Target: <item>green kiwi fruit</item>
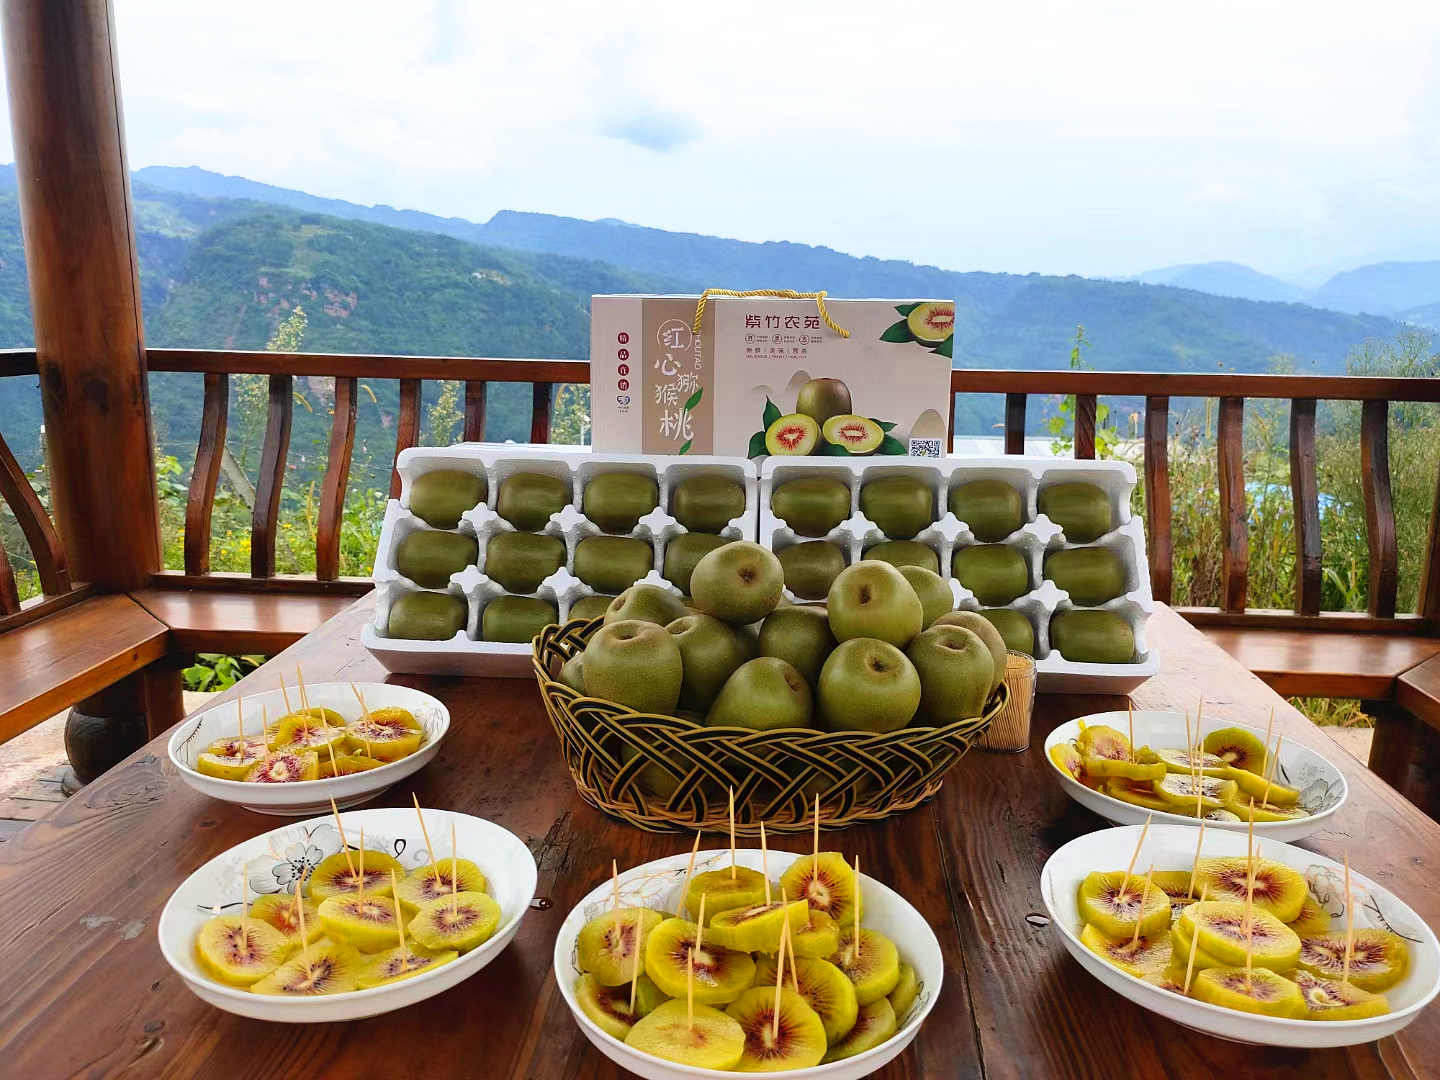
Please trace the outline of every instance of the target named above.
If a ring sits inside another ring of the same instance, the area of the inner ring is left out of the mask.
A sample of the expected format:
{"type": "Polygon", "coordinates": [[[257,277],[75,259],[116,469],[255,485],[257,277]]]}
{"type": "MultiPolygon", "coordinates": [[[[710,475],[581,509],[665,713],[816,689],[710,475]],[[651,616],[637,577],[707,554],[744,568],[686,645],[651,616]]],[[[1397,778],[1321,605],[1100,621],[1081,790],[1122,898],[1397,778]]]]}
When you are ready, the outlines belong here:
{"type": "Polygon", "coordinates": [[[519,530],[532,532],[544,528],[552,515],[563,510],[571,499],[571,486],[568,480],[540,473],[517,473],[507,477],[500,482],[496,508],[498,515],[519,530]]]}
{"type": "Polygon", "coordinates": [[[859,507],[864,515],[892,539],[907,539],[913,537],[928,527],[934,520],[934,494],[929,484],[920,477],[911,475],[891,475],[862,483],[859,498],[859,507]]]}
{"type": "Polygon", "coordinates": [[[396,547],[395,556],[396,569],[404,576],[424,588],[440,589],[446,587],[452,575],[475,563],[478,556],[478,544],[474,537],[447,531],[417,530],[407,535],[396,547]]]}
{"type": "Polygon", "coordinates": [[[1001,541],[1021,527],[1024,522],[1024,507],[1021,493],[1011,485],[1001,480],[986,478],[958,484],[951,489],[948,502],[949,508],[958,520],[965,523],[978,540],[988,543],[1001,541]]]}
{"type": "MultiPolygon", "coordinates": [[[[685,908],[692,918],[699,915],[701,897],[706,895],[707,924],[719,912],[732,908],[752,906],[763,902],[766,894],[765,879],[761,873],[743,866],[731,867],[726,867],[719,870],[703,872],[692,877],[685,895],[685,908]]],[[[792,890],[791,895],[800,895],[792,890]]]]}
{"type": "MultiPolygon", "coordinates": [[[[854,985],[846,975],[827,960],[797,957],[793,969],[796,991],[818,1015],[823,1025],[827,1042],[834,1043],[850,1031],[857,1019],[858,1005],[854,985]]],[[[755,983],[757,987],[775,986],[778,971],[776,960],[767,957],[757,964],[755,983]]],[[[791,968],[787,965],[787,985],[791,985],[790,980],[791,968]]]]}
{"type": "Polygon", "coordinates": [[[689,595],[691,576],[695,566],[703,556],[729,542],[727,538],[703,532],[690,532],[672,538],[665,544],[662,575],[684,593],[689,595]]]}
{"type": "Polygon", "coordinates": [[[913,966],[903,962],[900,966],[900,978],[894,990],[888,995],[888,999],[895,1013],[898,1022],[904,1020],[919,995],[921,984],[913,966]]]}
{"type": "Polygon", "coordinates": [[[775,1006],[777,996],[772,988],[758,987],[747,991],[726,1008],[726,1013],[739,1023],[745,1034],[745,1048],[736,1069],[743,1072],[774,1072],[815,1067],[823,1059],[827,1046],[826,1033],[821,1019],[802,996],[787,987],[780,989],[778,1015],[775,1006]]]}
{"type": "Polygon", "coordinates": [[[823,850],[817,854],[797,857],[780,877],[780,885],[786,895],[805,898],[812,910],[823,913],[840,927],[853,926],[856,919],[855,904],[858,898],[863,912],[863,899],[856,888],[854,872],[841,853],[823,850]]]}
{"type": "Polygon", "coordinates": [[[453,529],[463,514],[485,501],[487,494],[487,482],[484,474],[475,474],[460,470],[438,469],[418,475],[411,481],[408,499],[410,511],[433,527],[440,529],[453,529]]]}
{"type": "Polygon", "coordinates": [[[668,996],[685,999],[687,994],[687,955],[693,953],[693,996],[696,1004],[723,1004],[734,1000],[753,984],[754,963],[749,954],[723,948],[705,936],[699,950],[694,950],[697,928],[696,923],[671,917],[661,922],[648,934],[645,944],[645,971],[660,990],[668,996]]]}
{"type": "Polygon", "coordinates": [[[1116,612],[1101,610],[1072,608],[1057,612],[1052,618],[1050,626],[1051,644],[1067,661],[1112,664],[1129,663],[1135,660],[1134,632],[1129,623],[1116,612]]]}
{"type": "Polygon", "coordinates": [[[521,532],[501,532],[491,536],[487,544],[484,573],[511,593],[527,594],[535,592],[543,580],[560,569],[565,564],[566,548],[564,540],[551,535],[521,532]]]}
{"type": "Polygon", "coordinates": [[[418,640],[448,640],[465,629],[469,611],[463,599],[446,593],[426,592],[406,592],[396,597],[390,607],[385,633],[392,638],[418,640]]]}
{"type": "Polygon", "coordinates": [[[699,474],[685,477],[670,494],[670,511],[680,524],[693,533],[718,533],[732,520],[744,514],[746,502],[745,489],[741,484],[727,476],[699,474]]]}
{"type": "Polygon", "coordinates": [[[834,953],[839,947],[839,926],[829,915],[810,906],[805,925],[795,933],[792,942],[793,953],[798,957],[809,958],[824,958],[834,953]]]}
{"type": "Polygon", "coordinates": [[[568,613],[568,618],[572,620],[581,619],[588,620],[604,616],[615,597],[603,594],[595,594],[581,597],[573,602],[568,613]]]}
{"type": "Polygon", "coordinates": [[[558,622],[558,614],[554,604],[542,598],[504,595],[497,597],[487,603],[482,613],[481,638],[486,641],[522,643],[531,641],[546,626],[558,622]]]}
{"type": "Polygon", "coordinates": [[[610,472],[592,477],[586,484],[582,493],[582,513],[606,533],[626,533],[635,528],[640,519],[658,506],[658,484],[652,476],[634,472],[610,472]]]}
{"type": "Polygon", "coordinates": [[[649,540],[620,536],[587,536],[577,544],[574,561],[574,574],[597,591],[619,593],[646,575],[653,568],[653,547],[649,540]]]}
{"type": "Polygon", "coordinates": [[[892,941],[875,931],[862,928],[857,941],[853,928],[847,931],[843,924],[839,949],[828,959],[839,969],[854,983],[858,1003],[862,1005],[884,998],[894,990],[899,981],[899,957],[897,948],[892,941]]]}
{"type": "Polygon", "coordinates": [[[1034,627],[1029,618],[1020,611],[1009,608],[983,608],[980,612],[998,631],[1007,649],[1025,654],[1033,657],[1035,652],[1035,636],[1034,627]]]}
{"type": "Polygon", "coordinates": [[[938,575],[939,567],[939,558],[934,548],[927,544],[911,540],[891,540],[871,546],[863,554],[863,558],[886,562],[898,568],[909,566],[920,567],[938,575]]]}
{"type": "Polygon", "coordinates": [[[785,586],[797,597],[803,600],[824,599],[835,578],[846,566],[846,555],[838,545],[824,540],[814,540],[791,545],[780,550],[777,555],[783,571],[785,586]]]}
{"type": "Polygon", "coordinates": [[[775,516],[784,521],[788,528],[798,535],[808,537],[823,537],[850,516],[851,502],[850,489],[844,482],[832,477],[801,477],[775,485],[771,497],[771,509],[775,516]]]}
{"type": "Polygon", "coordinates": [[[1057,550],[1045,558],[1042,575],[1068,593],[1073,603],[1083,606],[1097,606],[1122,595],[1125,591],[1126,575],[1124,564],[1111,550],[1101,547],[1080,547],[1057,550]]]}
{"type": "Polygon", "coordinates": [[[1096,484],[1085,482],[1065,482],[1042,487],[1038,494],[1037,503],[1039,512],[1045,515],[1064,532],[1066,540],[1072,543],[1091,543],[1115,527],[1110,498],[1096,484]]]}
{"type": "Polygon", "coordinates": [[[579,968],[592,975],[601,986],[616,986],[629,983],[635,970],[644,973],[644,943],[646,938],[666,917],[660,913],[646,908],[629,907],[609,910],[589,920],[577,935],[577,956],[579,968]]]}
{"type": "Polygon", "coordinates": [[[856,1022],[847,1035],[829,1048],[823,1062],[828,1063],[852,1057],[881,1045],[897,1032],[897,1020],[895,1012],[888,998],[882,997],[859,1007],[856,1022]]]}
{"type": "Polygon", "coordinates": [[[952,574],[985,606],[999,606],[1008,604],[1031,589],[1029,566],[1023,553],[1017,549],[1001,544],[983,544],[958,549],[952,557],[952,574]]]}
{"type": "Polygon", "coordinates": [[[785,903],[778,898],[752,906],[726,909],[716,914],[709,922],[709,931],[716,943],[738,951],[778,953],[784,928],[787,923],[792,934],[807,922],[808,907],[803,898],[785,903]]]}

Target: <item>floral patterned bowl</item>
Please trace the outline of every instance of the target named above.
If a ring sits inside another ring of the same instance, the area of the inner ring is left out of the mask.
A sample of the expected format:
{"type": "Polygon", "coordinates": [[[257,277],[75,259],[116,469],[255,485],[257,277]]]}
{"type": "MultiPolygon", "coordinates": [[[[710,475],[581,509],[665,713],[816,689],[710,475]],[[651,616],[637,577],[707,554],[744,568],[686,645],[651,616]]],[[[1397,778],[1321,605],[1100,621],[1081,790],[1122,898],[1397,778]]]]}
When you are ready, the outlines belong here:
{"type": "MultiPolygon", "coordinates": [[[[1196,824],[1195,817],[1155,810],[1129,803],[1083,785],[1061,770],[1049,755],[1055,746],[1074,742],[1084,726],[1108,725],[1124,733],[1133,718],[1135,745],[1159,748],[1182,748],[1186,741],[1186,718],[1184,713],[1149,710],[1120,710],[1083,716],[1056,727],[1045,740],[1046,765],[1069,797],[1104,818],[1118,825],[1140,825],[1150,818],[1157,824],[1196,824]]],[[[1275,781],[1300,790],[1299,806],[1309,812],[1307,816],[1287,821],[1254,823],[1255,835],[1289,842],[1300,840],[1324,828],[1348,798],[1348,787],[1341,771],[1317,752],[1302,745],[1282,741],[1275,781]]],[[[1247,832],[1249,823],[1206,820],[1207,834],[1211,829],[1247,832]]],[[[1265,731],[1214,719],[1206,724],[1206,731],[1237,726],[1251,732],[1259,742],[1265,738],[1265,731]]]]}
{"type": "MultiPolygon", "coordinates": [[[[356,1019],[392,1011],[436,995],[475,974],[498,956],[514,937],[533,899],[538,870],[528,847],[513,833],[489,821],[450,811],[424,810],[425,822],[438,859],[451,857],[450,826],[454,823],[459,856],[476,863],[487,878],[487,890],[501,908],[501,921],[492,937],[479,947],[438,968],[382,987],[314,997],[279,997],[256,994],[215,981],[198,967],[193,943],[200,927],[215,914],[239,914],[246,886],[251,897],[294,890],[294,882],[342,847],[333,815],[290,824],[241,843],[200,867],[174,892],[162,911],[157,932],[163,957],[198,997],[226,1011],[256,1019],[295,1022],[325,1022],[356,1019]]],[[[352,849],[363,827],[367,849],[383,850],[397,859],[407,872],[429,861],[415,810],[385,808],[341,813],[341,820],[352,849]]]]}
{"type": "MultiPolygon", "coordinates": [[[[204,794],[261,813],[282,816],[308,816],[329,810],[332,797],[341,808],[362,804],[426,765],[437,754],[451,722],[447,706],[429,694],[404,686],[376,683],[357,684],[369,710],[396,706],[410,711],[426,730],[420,749],[409,756],[368,771],[325,779],[279,784],[264,784],[215,778],[198,772],[192,764],[210,743],[238,734],[240,721],[234,701],[205,710],[178,725],[168,741],[168,757],[187,785],[204,794]]],[[[335,682],[306,686],[309,705],[337,710],[347,721],[360,718],[361,710],[351,684],[335,682]]],[[[242,699],[244,730],[250,734],[259,734],[265,717],[272,724],[287,711],[285,694],[277,690],[247,696],[242,699]]],[[[293,688],[288,692],[291,706],[299,708],[298,693],[293,688]]]]}

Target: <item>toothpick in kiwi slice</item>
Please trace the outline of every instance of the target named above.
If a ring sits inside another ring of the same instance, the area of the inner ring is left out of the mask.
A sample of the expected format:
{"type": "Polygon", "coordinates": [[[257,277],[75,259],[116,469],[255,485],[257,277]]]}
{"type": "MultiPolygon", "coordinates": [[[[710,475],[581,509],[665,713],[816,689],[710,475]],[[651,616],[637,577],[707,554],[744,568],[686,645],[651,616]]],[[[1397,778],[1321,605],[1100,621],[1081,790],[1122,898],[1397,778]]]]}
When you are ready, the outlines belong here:
{"type": "Polygon", "coordinates": [[[676,914],[683,918],[685,914],[686,899],[688,895],[688,888],[691,878],[702,834],[697,828],[695,840],[688,861],[684,880],[680,894],[679,906],[676,914]]]}
{"type": "MultiPolygon", "coordinates": [[[[1184,984],[1184,992],[1188,997],[1193,972],[1198,942],[1198,917],[1195,924],[1196,931],[1192,937],[1184,984]]],[[[1199,903],[1203,904],[1208,896],[1208,882],[1203,886],[1199,903]]]]}
{"type": "Polygon", "coordinates": [[[355,865],[350,855],[348,842],[345,836],[343,824],[333,795],[330,800],[334,817],[342,844],[341,852],[344,856],[352,878],[356,875],[355,865]]]}

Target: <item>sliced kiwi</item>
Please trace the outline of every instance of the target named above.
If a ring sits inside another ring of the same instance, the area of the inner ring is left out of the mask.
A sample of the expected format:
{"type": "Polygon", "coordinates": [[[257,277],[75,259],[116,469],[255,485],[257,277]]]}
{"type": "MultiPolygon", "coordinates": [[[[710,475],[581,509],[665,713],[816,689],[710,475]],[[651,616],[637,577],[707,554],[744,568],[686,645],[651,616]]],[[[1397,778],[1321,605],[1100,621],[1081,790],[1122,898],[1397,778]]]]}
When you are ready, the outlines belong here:
{"type": "Polygon", "coordinates": [[[872,930],[862,928],[857,942],[854,931],[842,932],[840,946],[829,960],[850,978],[856,989],[857,1001],[863,1005],[887,996],[899,982],[899,959],[897,947],[887,938],[872,930]]]}
{"type": "Polygon", "coordinates": [[[1228,901],[1207,901],[1186,906],[1174,925],[1187,943],[1193,937],[1199,946],[1226,965],[1244,965],[1248,954],[1253,966],[1285,971],[1294,967],[1301,952],[1301,942],[1291,929],[1269,912],[1257,907],[1252,909],[1247,923],[1246,904],[1228,901]]]}
{"type": "Polygon", "coordinates": [[[308,891],[311,899],[322,900],[332,897],[352,895],[362,892],[368,896],[383,897],[391,894],[391,873],[404,874],[403,867],[396,859],[382,851],[367,850],[362,854],[354,850],[345,850],[326,857],[315,868],[308,880],[308,891]]]}
{"type": "Polygon", "coordinates": [[[839,945],[839,926],[829,915],[812,907],[808,909],[807,923],[795,931],[790,947],[796,957],[821,958],[834,954],[839,945]]]}
{"type": "Polygon", "coordinates": [[[627,1045],[649,1055],[686,1066],[729,1071],[739,1064],[745,1050],[746,1038],[744,1030],[736,1020],[718,1009],[704,1004],[696,1004],[690,1017],[685,1001],[670,1000],[662,1003],[651,1012],[634,1023],[625,1039],[627,1045]]]}
{"type": "Polygon", "coordinates": [[[314,751],[318,754],[331,747],[338,751],[344,747],[344,730],[326,724],[323,719],[309,714],[294,714],[270,728],[269,742],[270,750],[280,752],[295,752],[314,751]]]}
{"type": "Polygon", "coordinates": [[[1195,975],[1191,987],[1192,996],[1199,1000],[1231,1009],[1275,1017],[1302,1018],[1308,1013],[1298,985],[1275,972],[1262,967],[1247,970],[1243,967],[1206,968],[1195,975]]]}
{"type": "Polygon", "coordinates": [[[1091,872],[1079,885],[1077,902],[1081,918],[1109,937],[1121,940],[1132,936],[1138,922],[1141,935],[1151,936],[1167,928],[1170,920],[1170,902],[1164,891],[1152,884],[1147,889],[1144,877],[1116,872],[1091,872]]]}
{"type": "Polygon", "coordinates": [[[1147,763],[1090,755],[1082,758],[1082,767],[1087,774],[1102,778],[1118,778],[1153,781],[1160,780],[1166,776],[1167,770],[1163,763],[1147,763]]]}
{"type": "Polygon", "coordinates": [[[918,998],[922,985],[914,966],[902,962],[900,966],[900,978],[895,988],[887,997],[895,1013],[898,1023],[903,1023],[911,1008],[918,998]]]}
{"type": "Polygon", "coordinates": [[[750,906],[763,902],[766,894],[765,877],[760,872],[741,866],[730,868],[704,872],[693,877],[685,894],[685,907],[692,917],[698,916],[702,894],[706,898],[707,924],[718,913],[735,907],[750,906]]]}
{"type": "Polygon", "coordinates": [[[402,950],[397,946],[368,958],[361,969],[357,979],[360,989],[398,982],[437,968],[456,959],[459,954],[455,950],[434,951],[415,946],[408,946],[402,950]]]}
{"type": "Polygon", "coordinates": [[[259,918],[223,915],[214,917],[203,924],[195,939],[195,953],[199,966],[215,979],[232,986],[250,986],[278,967],[293,948],[292,942],[276,928],[259,918]]]}
{"type": "Polygon", "coordinates": [[[1157,795],[1154,790],[1154,781],[1133,781],[1118,777],[1100,781],[1100,790],[1105,794],[1122,801],[1154,810],[1173,812],[1174,805],[1157,795]]]}
{"type": "MultiPolygon", "coordinates": [[[[1285,864],[1265,859],[1255,859],[1254,864],[1253,902],[1256,907],[1273,915],[1283,923],[1295,921],[1308,894],[1308,885],[1302,874],[1285,864]]],[[[1244,903],[1247,893],[1247,879],[1251,871],[1249,860],[1244,856],[1203,858],[1198,861],[1197,889],[1204,883],[1212,900],[1225,900],[1244,903]]]]}
{"type": "Polygon", "coordinates": [[[1384,996],[1366,990],[1352,983],[1322,977],[1302,968],[1289,975],[1299,988],[1305,1005],[1307,1018],[1313,1020],[1349,1020],[1367,1018],[1382,1015],[1390,1011],[1389,1003],[1384,996]]]}
{"type": "Polygon", "coordinates": [[[265,757],[266,751],[265,746],[256,747],[237,741],[232,751],[221,753],[211,749],[201,753],[195,758],[195,768],[200,774],[220,779],[235,781],[243,781],[254,766],[265,757]]]}
{"type": "Polygon", "coordinates": [[[1145,746],[1135,753],[1137,760],[1158,762],[1164,764],[1168,771],[1188,775],[1197,767],[1203,776],[1211,777],[1228,778],[1231,768],[1223,759],[1215,755],[1202,752],[1196,753],[1180,748],[1163,748],[1156,750],[1145,746]]]}
{"type": "Polygon", "coordinates": [[[1182,773],[1168,772],[1152,783],[1155,794],[1167,803],[1170,812],[1195,815],[1197,806],[1204,810],[1223,809],[1233,800],[1236,788],[1233,780],[1202,776],[1198,778],[1182,773]]]}
{"type": "Polygon", "coordinates": [[[846,1036],[830,1047],[822,1063],[828,1063],[852,1057],[881,1045],[897,1032],[897,1019],[896,1014],[888,998],[882,997],[860,1007],[855,1024],[846,1036]]]}
{"type": "Polygon", "coordinates": [[[462,892],[451,896],[444,896],[421,905],[407,926],[408,933],[422,946],[436,950],[454,950],[465,953],[481,945],[491,937],[499,925],[502,912],[495,900],[483,892],[462,892]]]}
{"type": "Polygon", "coordinates": [[[1152,884],[1159,888],[1165,893],[1171,904],[1172,919],[1187,905],[1196,901],[1198,897],[1190,893],[1191,870],[1179,870],[1177,871],[1155,871],[1151,876],[1152,884]]]}
{"type": "MultiPolygon", "coordinates": [[[[787,965],[785,985],[798,993],[820,1018],[827,1042],[835,1042],[849,1032],[857,1017],[858,1003],[853,983],[841,970],[827,960],[811,958],[797,958],[793,970],[787,965]]],[[[755,987],[774,987],[778,972],[776,960],[766,958],[756,965],[755,987]]]]}
{"type": "Polygon", "coordinates": [[[453,892],[487,892],[487,878],[471,860],[447,858],[417,868],[398,881],[395,893],[406,913],[412,915],[424,904],[436,899],[449,896],[453,892]]]}
{"type": "MultiPolygon", "coordinates": [[[[822,851],[816,855],[802,856],[796,859],[781,876],[780,884],[787,896],[805,898],[811,908],[827,915],[840,926],[853,925],[856,918],[855,906],[857,894],[853,869],[839,852],[822,851]]],[[[863,916],[863,898],[860,903],[863,916]]]]}
{"type": "Polygon", "coordinates": [[[1267,803],[1283,807],[1294,807],[1300,798],[1299,790],[1273,781],[1267,782],[1266,778],[1245,769],[1229,767],[1228,778],[1235,782],[1239,790],[1241,800],[1252,797],[1259,803],[1262,799],[1267,803]]]}
{"type": "Polygon", "coordinates": [[[1264,775],[1268,762],[1268,754],[1262,740],[1247,729],[1232,727],[1214,730],[1205,736],[1202,747],[1205,752],[1217,756],[1233,767],[1242,769],[1258,775],[1264,775]]]}
{"type": "Polygon", "coordinates": [[[1298,915],[1286,924],[1302,939],[1330,933],[1332,927],[1332,917],[1320,902],[1312,894],[1308,892],[1298,915]]]}
{"type": "Polygon", "coordinates": [[[250,987],[251,993],[286,996],[318,996],[351,991],[359,988],[359,979],[366,962],[353,947],[341,942],[334,942],[317,947],[311,946],[307,952],[293,957],[250,987]]]}
{"type": "Polygon", "coordinates": [[[801,995],[786,987],[780,988],[778,1013],[775,1006],[777,995],[771,987],[756,987],[746,991],[725,1010],[739,1024],[745,1034],[745,1044],[741,1059],[734,1069],[746,1072],[772,1072],[808,1068],[818,1065],[826,1054],[827,1036],[821,1019],[801,995]]]}
{"type": "MultiPolygon", "coordinates": [[[[1410,965],[1409,950],[1404,940],[1393,932],[1365,927],[1354,931],[1348,975],[1350,983],[1375,994],[1388,989],[1405,977],[1410,965]]],[[[1345,977],[1345,934],[1332,932],[1306,938],[1301,942],[1298,957],[1298,967],[1321,977],[1336,979],[1345,977]]]]}
{"type": "MultiPolygon", "coordinates": [[[[747,953],[733,951],[712,943],[708,938],[702,936],[702,947],[693,953],[693,996],[696,1003],[723,1004],[734,1000],[753,983],[755,963],[747,953]]],[[[694,949],[698,925],[686,920],[671,917],[658,924],[648,935],[645,942],[644,969],[662,992],[672,997],[686,997],[687,957],[694,949]]]]}
{"type": "Polygon", "coordinates": [[[618,986],[604,986],[588,973],[580,976],[575,985],[574,992],[581,1009],[597,1026],[616,1039],[624,1041],[636,1021],[650,1013],[667,999],[647,976],[641,975],[636,981],[634,997],[635,1007],[631,1012],[631,988],[628,982],[618,986]]]}
{"type": "Polygon", "coordinates": [[[1237,795],[1224,804],[1221,810],[1232,815],[1235,820],[1264,823],[1294,820],[1308,816],[1307,812],[1295,806],[1286,807],[1267,802],[1257,802],[1247,796],[1237,795]]]}
{"type": "Polygon", "coordinates": [[[423,743],[425,733],[423,727],[408,710],[397,708],[384,708],[373,711],[344,728],[346,742],[350,749],[381,761],[394,761],[415,753],[423,743]]]}
{"type": "Polygon", "coordinates": [[[362,897],[358,895],[332,896],[322,901],[317,910],[318,919],[330,938],[345,941],[364,953],[382,952],[397,942],[399,925],[396,918],[394,901],[386,896],[368,894],[362,897]]]}
{"type": "Polygon", "coordinates": [[[1107,725],[1086,725],[1082,723],[1081,731],[1076,739],[1076,749],[1083,757],[1090,756],[1109,758],[1117,760],[1128,760],[1131,756],[1131,745],[1125,734],[1107,725]]]}
{"type": "Polygon", "coordinates": [[[1168,930],[1162,929],[1152,934],[1126,938],[1113,938],[1087,923],[1080,934],[1081,943],[1110,964],[1138,978],[1150,973],[1163,970],[1171,964],[1173,944],[1168,930]]]}
{"type": "Polygon", "coordinates": [[[808,920],[808,906],[804,898],[784,903],[777,899],[769,903],[725,910],[716,915],[709,923],[709,929],[716,943],[735,950],[750,952],[776,953],[780,946],[783,929],[788,922],[791,934],[796,933],[808,920]]]}
{"type": "Polygon", "coordinates": [[[1209,821],[1238,822],[1243,820],[1240,816],[1228,809],[1223,808],[1203,811],[1202,816],[1204,820],[1209,821]]]}
{"type": "Polygon", "coordinates": [[[644,954],[645,939],[666,917],[660,913],[646,908],[628,907],[604,912],[587,922],[577,937],[578,962],[581,970],[591,974],[602,987],[628,984],[636,970],[645,971],[644,954]]]}
{"type": "Polygon", "coordinates": [[[1183,932],[1181,925],[1178,921],[1172,927],[1170,933],[1172,953],[1172,970],[1179,972],[1182,979],[1184,970],[1190,966],[1190,957],[1193,950],[1194,960],[1192,972],[1212,968],[1229,966],[1226,962],[1208,952],[1197,944],[1183,932]]]}
{"type": "Polygon", "coordinates": [[[309,900],[285,893],[265,894],[251,902],[249,912],[251,918],[262,920],[281,933],[293,948],[299,948],[302,939],[301,930],[302,920],[304,925],[304,939],[306,943],[314,942],[323,934],[323,928],[319,922],[315,905],[309,900]],[[303,912],[296,909],[303,908],[303,912]]]}
{"type": "Polygon", "coordinates": [[[253,765],[245,775],[245,781],[255,783],[287,783],[313,780],[318,778],[318,757],[314,751],[301,752],[277,751],[269,754],[253,765]]]}
{"type": "Polygon", "coordinates": [[[322,779],[340,776],[345,776],[372,770],[383,766],[386,762],[365,756],[344,752],[337,752],[332,755],[329,750],[319,759],[318,778],[322,779]]]}

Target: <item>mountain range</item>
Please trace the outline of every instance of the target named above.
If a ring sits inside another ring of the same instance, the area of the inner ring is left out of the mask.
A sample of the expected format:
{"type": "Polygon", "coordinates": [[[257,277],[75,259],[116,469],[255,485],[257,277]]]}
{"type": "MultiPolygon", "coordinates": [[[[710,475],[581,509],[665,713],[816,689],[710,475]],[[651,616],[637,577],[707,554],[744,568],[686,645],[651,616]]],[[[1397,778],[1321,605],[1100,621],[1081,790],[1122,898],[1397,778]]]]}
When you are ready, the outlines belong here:
{"type": "MultiPolygon", "coordinates": [[[[157,346],[259,349],[298,303],[310,317],[303,347],[316,351],[586,357],[589,295],[616,291],[695,291],[705,287],[826,289],[834,296],[954,297],[957,308],[954,354],[956,366],[1059,368],[1068,365],[1076,326],[1084,324],[1092,367],[1135,370],[1263,370],[1282,354],[1300,371],[1342,372],[1347,352],[1366,340],[1392,338],[1406,329],[1395,317],[1316,307],[1286,283],[1232,263],[1173,267],[1131,281],[954,271],[785,242],[756,243],[649,228],[613,220],[587,221],[545,214],[501,211],[485,223],[326,198],[195,168],[150,167],[137,171],[132,182],[147,343],[157,346]],[[1257,296],[1236,298],[1223,290],[1242,285],[1257,296]]],[[[32,341],[13,171],[0,167],[0,348],[32,341]]],[[[1410,274],[1371,267],[1338,275],[1321,287],[1363,308],[1367,280],[1382,282],[1401,313],[1440,317],[1440,288],[1426,294],[1426,264],[1395,264],[1413,269],[1410,274]]],[[[151,381],[157,438],[184,463],[193,457],[200,391],[199,376],[169,375],[151,381]]],[[[33,380],[0,380],[0,429],[23,459],[38,457],[38,407],[33,380]]],[[[523,386],[493,385],[488,413],[491,437],[524,437],[529,401],[523,386]]],[[[395,382],[373,384],[374,405],[362,407],[359,441],[382,460],[394,415],[395,382]]],[[[324,446],[325,382],[310,379],[292,443],[302,467],[311,445],[324,446]]],[[[961,401],[956,429],[970,434],[988,431],[1001,414],[998,403],[973,397],[961,401]]]]}

